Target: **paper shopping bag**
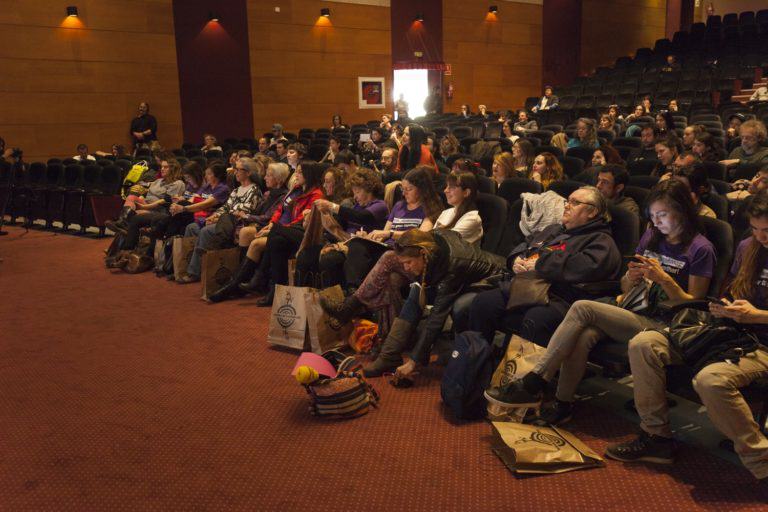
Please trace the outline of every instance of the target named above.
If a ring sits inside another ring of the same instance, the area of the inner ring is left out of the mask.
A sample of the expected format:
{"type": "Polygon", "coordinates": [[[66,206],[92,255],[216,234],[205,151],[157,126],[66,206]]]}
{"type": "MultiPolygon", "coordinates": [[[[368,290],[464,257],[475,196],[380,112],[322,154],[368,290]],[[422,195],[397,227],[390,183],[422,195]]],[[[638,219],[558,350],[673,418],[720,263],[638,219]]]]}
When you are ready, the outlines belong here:
{"type": "Polygon", "coordinates": [[[184,276],[196,244],[197,237],[176,237],[173,241],[173,249],[172,253],[173,257],[174,277],[177,280],[184,276]]]}
{"type": "Polygon", "coordinates": [[[323,290],[307,288],[306,300],[310,341],[316,340],[321,353],[339,348],[346,345],[353,326],[351,322],[342,324],[325,313],[320,305],[320,297],[322,296],[333,301],[344,301],[344,295],[341,286],[337,285],[323,290]]]}
{"type": "Polygon", "coordinates": [[[556,427],[542,427],[510,422],[493,422],[493,435],[492,450],[513,473],[522,474],[553,474],[605,466],[603,459],[571,433],[556,427]]]}
{"type": "Polygon", "coordinates": [[[270,317],[270,322],[267,340],[271,344],[299,350],[321,353],[316,335],[312,340],[308,327],[307,312],[307,294],[308,288],[291,286],[276,285],[274,299],[270,317]]]}
{"type": "MultiPolygon", "coordinates": [[[[532,370],[547,350],[516,335],[512,335],[503,358],[494,372],[491,381],[491,387],[499,387],[519,379],[532,370]]],[[[488,418],[493,421],[512,421],[521,422],[529,408],[517,408],[500,406],[489,402],[487,408],[488,418]]]]}
{"type": "Polygon", "coordinates": [[[239,264],[240,256],[240,249],[236,247],[227,249],[207,251],[203,254],[201,268],[202,298],[206,299],[212,294],[219,290],[230,281],[236,272],[239,264]]]}

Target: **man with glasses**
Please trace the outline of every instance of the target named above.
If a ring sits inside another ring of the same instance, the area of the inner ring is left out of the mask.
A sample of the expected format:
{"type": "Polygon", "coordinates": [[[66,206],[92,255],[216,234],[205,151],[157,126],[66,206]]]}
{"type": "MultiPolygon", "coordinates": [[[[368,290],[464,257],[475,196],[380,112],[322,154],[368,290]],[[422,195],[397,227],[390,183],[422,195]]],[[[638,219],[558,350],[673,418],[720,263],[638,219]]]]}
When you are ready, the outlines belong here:
{"type": "Polygon", "coordinates": [[[567,200],[561,223],[552,225],[530,235],[525,242],[514,249],[507,259],[507,266],[513,278],[502,281],[497,288],[474,295],[466,294],[458,300],[454,310],[454,322],[457,332],[468,330],[480,332],[489,344],[493,342],[495,331],[513,332],[532,342],[546,346],[552,334],[565,316],[571,304],[580,299],[597,298],[586,289],[585,283],[618,279],[622,260],[608,225],[608,203],[596,187],[584,186],[573,192],[567,200]],[[533,305],[508,311],[506,306],[510,301],[510,289],[514,276],[526,272],[534,272],[550,284],[547,294],[548,304],[533,305]]]}
{"type": "Polygon", "coordinates": [[[750,120],[741,124],[739,131],[741,141],[741,145],[733,150],[727,159],[720,162],[729,168],[737,166],[741,164],[768,164],[768,147],[761,146],[767,137],[766,127],[762,122],[755,120],[750,120]]]}

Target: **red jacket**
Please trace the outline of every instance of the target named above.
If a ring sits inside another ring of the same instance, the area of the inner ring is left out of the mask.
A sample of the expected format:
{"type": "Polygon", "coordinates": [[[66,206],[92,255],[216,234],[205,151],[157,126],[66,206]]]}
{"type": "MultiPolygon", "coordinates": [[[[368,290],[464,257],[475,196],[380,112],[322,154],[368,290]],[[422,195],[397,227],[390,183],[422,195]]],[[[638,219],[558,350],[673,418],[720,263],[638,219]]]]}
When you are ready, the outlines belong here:
{"type": "MultiPolygon", "coordinates": [[[[293,225],[301,223],[303,221],[304,211],[310,209],[315,200],[323,198],[324,194],[321,188],[316,187],[295,198],[292,202],[292,219],[287,225],[293,225]]],[[[271,223],[278,223],[282,215],[285,204],[285,198],[277,207],[271,219],[271,223]]],[[[290,195],[290,191],[286,197],[286,198],[290,195]]]]}
{"type": "MultiPolygon", "coordinates": [[[[439,174],[439,169],[433,156],[427,145],[421,145],[421,151],[419,165],[426,165],[432,167],[435,174],[439,174]]],[[[396,172],[400,172],[402,171],[399,158],[396,167],[396,172]]]]}

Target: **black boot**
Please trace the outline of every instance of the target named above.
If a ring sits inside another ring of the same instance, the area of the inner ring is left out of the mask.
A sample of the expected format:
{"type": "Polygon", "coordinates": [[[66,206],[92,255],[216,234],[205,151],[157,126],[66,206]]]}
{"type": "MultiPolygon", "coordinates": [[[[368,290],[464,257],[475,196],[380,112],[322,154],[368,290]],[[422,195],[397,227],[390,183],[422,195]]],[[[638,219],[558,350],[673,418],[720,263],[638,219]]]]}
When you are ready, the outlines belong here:
{"type": "Polygon", "coordinates": [[[246,257],[242,262],[236,273],[228,283],[208,297],[208,300],[213,303],[217,303],[230,298],[242,295],[244,293],[240,286],[241,282],[251,276],[257,264],[252,260],[246,257]]]}
{"type": "Polygon", "coordinates": [[[105,222],[105,226],[117,234],[119,232],[125,234],[128,228],[128,220],[136,213],[131,207],[124,206],[121,211],[119,216],[115,221],[110,220],[105,222]]]}
{"type": "Polygon", "coordinates": [[[396,317],[386,339],[382,345],[378,358],[362,370],[365,377],[378,377],[387,372],[392,372],[403,363],[401,355],[406,347],[413,331],[413,323],[396,317]]]}
{"type": "Polygon", "coordinates": [[[259,307],[270,307],[273,305],[275,289],[273,285],[266,294],[258,299],[257,298],[256,305],[259,307]]]}
{"type": "Polygon", "coordinates": [[[356,296],[352,295],[346,297],[343,302],[332,301],[321,295],[320,298],[320,304],[323,310],[330,316],[338,320],[341,324],[345,324],[352,320],[355,316],[365,312],[365,306],[358,300],[356,296]]]}
{"type": "Polygon", "coordinates": [[[249,293],[260,293],[262,294],[268,292],[268,283],[265,275],[260,269],[256,269],[252,277],[248,283],[239,284],[239,288],[244,292],[249,293]]]}

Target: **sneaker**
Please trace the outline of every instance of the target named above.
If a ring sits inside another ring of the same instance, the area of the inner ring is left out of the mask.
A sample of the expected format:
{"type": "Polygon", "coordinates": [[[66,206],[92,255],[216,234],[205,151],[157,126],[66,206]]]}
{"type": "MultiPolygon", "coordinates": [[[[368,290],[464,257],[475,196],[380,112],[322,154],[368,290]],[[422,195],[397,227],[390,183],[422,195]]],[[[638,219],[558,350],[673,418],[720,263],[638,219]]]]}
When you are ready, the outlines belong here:
{"type": "Polygon", "coordinates": [[[538,407],[541,401],[542,393],[532,394],[523,388],[522,380],[517,380],[503,386],[489,389],[484,392],[484,396],[489,402],[506,407],[538,407]]]}
{"type": "Polygon", "coordinates": [[[637,438],[629,442],[617,444],[608,447],[605,452],[605,456],[618,461],[627,462],[643,461],[660,464],[672,464],[674,461],[674,440],[642,432],[637,438]]]}
{"type": "Polygon", "coordinates": [[[556,426],[564,424],[571,420],[573,416],[574,406],[574,402],[567,402],[556,400],[554,403],[547,407],[542,409],[539,415],[534,422],[534,424],[543,426],[550,425],[554,425],[556,426]]]}

